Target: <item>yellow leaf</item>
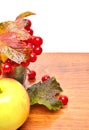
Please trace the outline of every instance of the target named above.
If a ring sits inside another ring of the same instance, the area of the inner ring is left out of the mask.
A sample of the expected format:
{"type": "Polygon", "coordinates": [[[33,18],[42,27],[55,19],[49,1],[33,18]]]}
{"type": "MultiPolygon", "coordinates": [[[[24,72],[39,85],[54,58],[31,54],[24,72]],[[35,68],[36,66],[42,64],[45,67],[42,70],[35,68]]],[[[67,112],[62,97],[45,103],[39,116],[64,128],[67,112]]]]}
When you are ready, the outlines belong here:
{"type": "Polygon", "coordinates": [[[24,12],[17,16],[16,19],[21,18],[23,18],[31,15],[35,15],[36,14],[30,11],[25,11],[27,12],[24,12]]]}

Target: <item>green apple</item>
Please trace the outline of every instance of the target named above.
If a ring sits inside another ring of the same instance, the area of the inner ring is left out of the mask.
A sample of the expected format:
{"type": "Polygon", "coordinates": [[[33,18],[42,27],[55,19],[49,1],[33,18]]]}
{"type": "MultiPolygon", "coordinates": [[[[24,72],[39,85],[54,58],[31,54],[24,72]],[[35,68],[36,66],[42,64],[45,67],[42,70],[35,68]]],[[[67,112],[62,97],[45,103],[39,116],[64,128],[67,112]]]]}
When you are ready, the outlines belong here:
{"type": "Polygon", "coordinates": [[[13,79],[9,78],[1,78],[0,81],[0,130],[16,130],[18,128],[25,122],[29,115],[30,109],[30,99],[27,92],[26,91],[22,84],[21,84],[17,81],[13,79]]]}

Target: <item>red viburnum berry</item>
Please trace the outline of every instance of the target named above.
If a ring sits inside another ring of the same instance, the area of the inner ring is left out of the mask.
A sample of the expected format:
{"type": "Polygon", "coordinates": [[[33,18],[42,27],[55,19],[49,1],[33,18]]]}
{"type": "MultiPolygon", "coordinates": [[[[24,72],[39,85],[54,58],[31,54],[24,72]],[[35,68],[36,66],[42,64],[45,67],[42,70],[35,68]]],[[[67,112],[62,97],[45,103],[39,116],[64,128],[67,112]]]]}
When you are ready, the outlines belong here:
{"type": "Polygon", "coordinates": [[[44,75],[44,77],[43,75],[41,79],[42,81],[43,82],[50,78],[50,76],[48,75],[44,75]]]}
{"type": "Polygon", "coordinates": [[[36,72],[33,70],[31,70],[28,74],[28,79],[30,80],[31,79],[35,79],[36,75],[36,72]]]}
{"type": "Polygon", "coordinates": [[[67,105],[68,101],[68,97],[64,95],[60,95],[59,100],[64,104],[62,105],[67,105]]]}

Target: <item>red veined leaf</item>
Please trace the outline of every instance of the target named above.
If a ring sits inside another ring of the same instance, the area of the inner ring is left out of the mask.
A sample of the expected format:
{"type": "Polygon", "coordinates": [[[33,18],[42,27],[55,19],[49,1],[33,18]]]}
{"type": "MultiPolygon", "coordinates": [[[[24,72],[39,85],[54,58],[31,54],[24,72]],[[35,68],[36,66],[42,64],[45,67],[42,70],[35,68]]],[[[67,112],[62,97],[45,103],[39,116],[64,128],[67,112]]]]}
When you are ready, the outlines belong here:
{"type": "Polygon", "coordinates": [[[9,33],[1,34],[0,35],[0,49],[4,46],[8,46],[20,52],[28,55],[31,51],[31,48],[28,48],[25,42],[21,40],[18,40],[17,35],[16,33],[12,32],[7,32],[9,33]]]}
{"type": "Polygon", "coordinates": [[[33,15],[36,13],[28,12],[30,11],[22,13],[21,14],[17,16],[15,21],[8,21],[0,23],[0,52],[3,53],[9,58],[18,63],[20,63],[26,59],[31,51],[31,48],[27,47],[26,43],[24,41],[30,38],[31,38],[31,36],[28,32],[24,27],[24,22],[23,18],[29,16],[29,15],[33,15]]]}
{"type": "MultiPolygon", "coordinates": [[[[6,22],[3,23],[3,29],[7,31],[5,33],[9,32],[7,33],[11,32],[15,32],[13,33],[15,34],[17,39],[22,40],[28,40],[26,39],[30,38],[30,34],[27,32],[28,31],[24,29],[23,20],[21,19],[17,20],[19,21],[14,22],[10,21],[6,22]]],[[[3,32],[2,34],[4,34],[3,32]]]]}

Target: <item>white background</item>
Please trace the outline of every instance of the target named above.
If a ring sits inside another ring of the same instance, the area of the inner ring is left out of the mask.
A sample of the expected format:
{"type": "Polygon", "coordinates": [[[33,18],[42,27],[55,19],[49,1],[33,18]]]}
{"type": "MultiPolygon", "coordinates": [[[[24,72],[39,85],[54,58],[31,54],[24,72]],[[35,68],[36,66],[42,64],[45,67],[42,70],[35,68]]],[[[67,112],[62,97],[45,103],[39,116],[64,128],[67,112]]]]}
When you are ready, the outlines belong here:
{"type": "Polygon", "coordinates": [[[32,28],[34,31],[34,35],[37,35],[42,37],[44,41],[43,46],[44,53],[45,52],[89,52],[89,46],[88,48],[89,40],[89,0],[3,0],[1,1],[0,2],[0,21],[10,20],[14,20],[16,16],[22,12],[27,11],[29,11],[28,10],[36,13],[38,15],[34,16],[30,16],[29,18],[31,19],[32,23],[32,28]]]}

